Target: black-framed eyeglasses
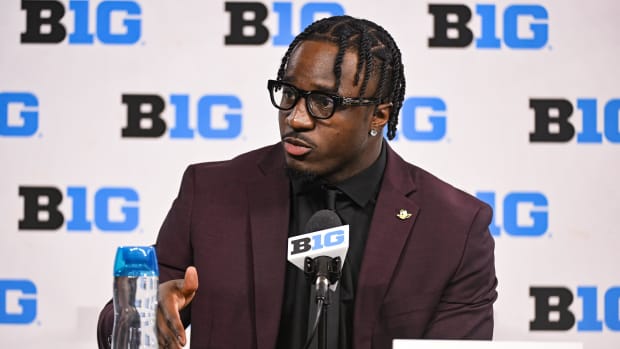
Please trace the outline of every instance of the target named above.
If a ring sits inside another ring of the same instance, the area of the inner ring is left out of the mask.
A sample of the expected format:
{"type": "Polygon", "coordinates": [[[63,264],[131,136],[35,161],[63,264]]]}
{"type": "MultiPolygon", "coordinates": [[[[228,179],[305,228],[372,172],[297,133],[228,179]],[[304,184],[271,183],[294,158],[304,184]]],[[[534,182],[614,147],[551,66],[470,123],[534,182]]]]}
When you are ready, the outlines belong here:
{"type": "Polygon", "coordinates": [[[268,80],[268,88],[273,106],[281,110],[292,110],[300,99],[305,97],[306,108],[311,116],[317,119],[326,119],[330,118],[338,107],[343,106],[362,106],[377,105],[381,103],[380,98],[356,98],[339,96],[320,91],[307,91],[300,89],[293,85],[282,81],[272,80],[268,80]]]}

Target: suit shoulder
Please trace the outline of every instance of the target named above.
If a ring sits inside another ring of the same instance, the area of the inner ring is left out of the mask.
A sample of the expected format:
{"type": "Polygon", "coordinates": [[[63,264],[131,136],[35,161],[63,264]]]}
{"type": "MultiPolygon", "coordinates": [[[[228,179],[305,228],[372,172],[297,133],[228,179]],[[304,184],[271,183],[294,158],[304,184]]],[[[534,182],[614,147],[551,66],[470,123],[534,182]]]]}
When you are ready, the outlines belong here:
{"type": "Polygon", "coordinates": [[[484,220],[490,220],[493,211],[489,205],[472,195],[434,175],[426,170],[412,164],[407,164],[415,182],[416,186],[416,191],[414,195],[423,206],[441,210],[447,214],[463,214],[468,216],[475,215],[481,215],[484,220]]]}
{"type": "Polygon", "coordinates": [[[241,154],[229,160],[216,161],[197,163],[189,165],[186,172],[193,172],[197,177],[208,176],[226,176],[220,178],[223,180],[227,179],[240,180],[246,178],[250,175],[260,170],[259,164],[265,159],[276,156],[277,150],[276,145],[270,145],[241,154]]]}

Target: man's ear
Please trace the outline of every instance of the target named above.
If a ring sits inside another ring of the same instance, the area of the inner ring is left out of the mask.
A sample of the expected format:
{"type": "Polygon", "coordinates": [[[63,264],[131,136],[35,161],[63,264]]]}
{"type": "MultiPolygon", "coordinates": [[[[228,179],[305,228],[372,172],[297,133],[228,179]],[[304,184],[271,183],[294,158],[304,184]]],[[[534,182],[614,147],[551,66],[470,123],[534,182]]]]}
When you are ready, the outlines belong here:
{"type": "Polygon", "coordinates": [[[381,130],[388,121],[392,108],[392,102],[388,103],[383,103],[376,106],[372,117],[371,124],[371,128],[378,130],[381,130]]]}

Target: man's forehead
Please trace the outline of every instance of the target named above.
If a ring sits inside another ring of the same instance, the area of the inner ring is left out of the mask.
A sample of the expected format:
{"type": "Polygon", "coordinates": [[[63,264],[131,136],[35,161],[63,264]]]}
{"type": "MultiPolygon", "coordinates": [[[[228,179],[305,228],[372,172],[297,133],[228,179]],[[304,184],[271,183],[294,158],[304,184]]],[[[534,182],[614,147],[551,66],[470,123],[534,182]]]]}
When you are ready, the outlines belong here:
{"type": "MultiPolygon", "coordinates": [[[[335,86],[335,79],[324,80],[315,78],[305,82],[304,90],[305,89],[312,91],[320,91],[332,93],[338,93],[337,89],[335,86]]],[[[288,75],[288,74],[284,76],[283,81],[288,82],[296,86],[299,85],[299,81],[302,80],[296,77],[296,75],[288,75]]]]}
{"type": "MultiPolygon", "coordinates": [[[[335,42],[326,40],[321,40],[307,39],[298,43],[290,55],[293,56],[296,54],[305,54],[312,53],[316,51],[320,51],[334,56],[334,59],[339,50],[339,44],[335,42]]],[[[357,62],[358,51],[358,47],[354,44],[348,43],[350,44],[345,44],[345,53],[348,53],[348,59],[355,59],[357,62]]]]}
{"type": "MultiPolygon", "coordinates": [[[[308,40],[302,42],[293,50],[285,72],[284,79],[294,84],[302,80],[306,83],[313,86],[307,88],[336,92],[336,76],[334,70],[337,62],[336,57],[338,54],[338,45],[332,42],[308,40]]],[[[356,49],[347,49],[342,57],[339,68],[341,73],[341,88],[349,89],[358,87],[353,84],[357,68],[358,57],[356,49]]]]}

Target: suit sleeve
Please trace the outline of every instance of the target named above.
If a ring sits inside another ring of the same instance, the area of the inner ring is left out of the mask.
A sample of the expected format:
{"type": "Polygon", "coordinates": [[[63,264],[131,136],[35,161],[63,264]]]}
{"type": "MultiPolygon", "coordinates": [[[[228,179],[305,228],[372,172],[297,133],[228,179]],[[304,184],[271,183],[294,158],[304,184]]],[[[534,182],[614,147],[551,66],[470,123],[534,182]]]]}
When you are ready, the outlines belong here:
{"type": "MultiPolygon", "coordinates": [[[[189,166],[184,174],[179,193],[165,219],[159,232],[156,245],[160,276],[159,283],[174,279],[182,279],[186,268],[192,264],[192,249],[190,240],[191,234],[191,222],[194,188],[194,166],[189,166]]],[[[98,319],[97,332],[98,348],[110,348],[110,339],[113,331],[114,313],[113,303],[111,299],[101,311],[98,319]]],[[[186,307],[180,314],[183,322],[186,327],[190,324],[190,307],[186,307]]]]}
{"type": "Polygon", "coordinates": [[[110,339],[112,334],[114,317],[113,303],[111,299],[104,307],[100,313],[98,320],[97,331],[97,338],[98,348],[103,349],[103,348],[107,349],[111,348],[111,344],[110,339]]]}
{"type": "MultiPolygon", "coordinates": [[[[193,265],[193,249],[191,241],[192,225],[192,219],[194,203],[195,185],[195,166],[189,166],[184,173],[179,193],[165,219],[159,232],[156,244],[156,249],[158,260],[160,274],[159,279],[160,283],[176,279],[183,279],[187,267],[193,265]]],[[[191,306],[187,306],[181,313],[181,318],[185,327],[189,326],[191,319],[191,306]]]]}
{"type": "Polygon", "coordinates": [[[191,227],[195,185],[195,166],[189,166],[184,174],[179,193],[166,217],[158,234],[156,245],[156,250],[158,259],[160,276],[159,277],[160,283],[174,279],[182,279],[186,268],[192,265],[193,255],[193,250],[191,242],[191,227]]]}
{"type": "Polygon", "coordinates": [[[492,209],[485,204],[476,214],[470,227],[459,266],[443,293],[434,317],[425,333],[425,338],[477,339],[482,340],[491,340],[493,335],[493,304],[497,297],[496,287],[497,283],[494,264],[494,240],[488,229],[492,216],[492,209]]]}

